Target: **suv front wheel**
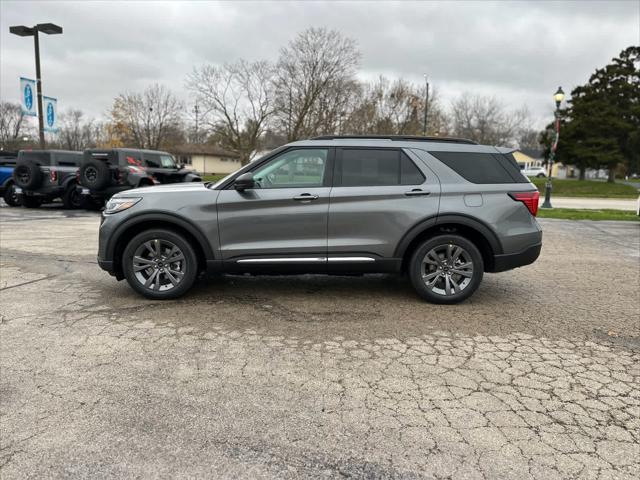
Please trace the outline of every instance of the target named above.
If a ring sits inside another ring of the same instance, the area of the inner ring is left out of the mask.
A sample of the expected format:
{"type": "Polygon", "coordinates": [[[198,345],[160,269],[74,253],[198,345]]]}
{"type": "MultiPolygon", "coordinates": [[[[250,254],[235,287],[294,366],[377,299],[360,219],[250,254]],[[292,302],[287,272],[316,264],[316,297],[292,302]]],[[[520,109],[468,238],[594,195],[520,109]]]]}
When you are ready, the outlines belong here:
{"type": "Polygon", "coordinates": [[[124,275],[131,287],[144,296],[153,299],[167,299],[179,297],[187,291],[193,284],[197,276],[198,268],[196,253],[191,245],[183,236],[169,230],[155,229],[143,232],[134,237],[127,245],[124,251],[122,261],[124,275]]]}
{"type": "Polygon", "coordinates": [[[425,241],[416,249],[411,258],[409,266],[409,275],[414,288],[420,296],[429,302],[443,304],[451,304],[460,302],[471,296],[478,287],[482,279],[484,270],[482,255],[474,244],[462,236],[456,235],[439,235],[425,241]]]}

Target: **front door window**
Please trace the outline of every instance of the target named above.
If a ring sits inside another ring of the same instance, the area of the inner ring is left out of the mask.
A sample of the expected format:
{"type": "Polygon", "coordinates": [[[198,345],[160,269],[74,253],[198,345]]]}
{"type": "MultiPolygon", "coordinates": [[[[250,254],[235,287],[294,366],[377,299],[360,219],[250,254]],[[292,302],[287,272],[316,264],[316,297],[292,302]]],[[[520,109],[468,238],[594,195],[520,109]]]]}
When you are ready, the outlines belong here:
{"type": "Polygon", "coordinates": [[[328,149],[300,149],[286,152],[254,171],[255,188],[267,189],[282,188],[288,188],[323,187],[325,180],[328,153],[328,149]]]}

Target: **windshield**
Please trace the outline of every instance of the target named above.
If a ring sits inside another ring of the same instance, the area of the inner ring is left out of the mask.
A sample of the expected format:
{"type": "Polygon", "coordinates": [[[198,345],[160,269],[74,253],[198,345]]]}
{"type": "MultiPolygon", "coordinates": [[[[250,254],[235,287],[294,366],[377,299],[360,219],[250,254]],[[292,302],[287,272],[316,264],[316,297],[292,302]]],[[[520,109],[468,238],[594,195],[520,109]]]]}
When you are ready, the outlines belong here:
{"type": "Polygon", "coordinates": [[[160,160],[162,169],[163,168],[176,168],[176,163],[174,159],[171,155],[160,155],[160,160]]]}

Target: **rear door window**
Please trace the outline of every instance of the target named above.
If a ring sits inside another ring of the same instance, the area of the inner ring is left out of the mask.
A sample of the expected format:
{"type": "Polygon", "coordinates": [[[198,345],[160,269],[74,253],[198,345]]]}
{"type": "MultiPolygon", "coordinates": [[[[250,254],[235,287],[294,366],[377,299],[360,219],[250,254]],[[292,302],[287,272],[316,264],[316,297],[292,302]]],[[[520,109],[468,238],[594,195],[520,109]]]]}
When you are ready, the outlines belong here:
{"type": "Polygon", "coordinates": [[[338,159],[336,185],[349,187],[366,186],[385,186],[422,184],[425,179],[423,174],[408,156],[398,149],[342,149],[338,159]]]}
{"type": "Polygon", "coordinates": [[[522,176],[517,168],[509,166],[509,160],[499,153],[494,154],[488,153],[437,151],[439,152],[428,152],[471,183],[480,184],[489,184],[522,183],[522,176]]]}

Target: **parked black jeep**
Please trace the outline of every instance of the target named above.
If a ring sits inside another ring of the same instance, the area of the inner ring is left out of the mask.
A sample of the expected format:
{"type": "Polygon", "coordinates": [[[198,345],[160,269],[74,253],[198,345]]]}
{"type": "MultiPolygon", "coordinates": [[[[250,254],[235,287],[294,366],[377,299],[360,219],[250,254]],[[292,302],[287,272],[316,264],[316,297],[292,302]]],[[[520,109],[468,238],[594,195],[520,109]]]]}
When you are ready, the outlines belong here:
{"type": "Polygon", "coordinates": [[[82,198],[77,190],[77,182],[76,177],[82,158],[82,152],[58,150],[35,150],[29,151],[23,150],[18,153],[18,158],[13,173],[13,177],[15,185],[15,190],[23,206],[30,208],[34,208],[61,197],[65,208],[79,208],[83,206],[82,198]]]}
{"type": "Polygon", "coordinates": [[[184,168],[176,163],[172,155],[166,152],[136,149],[114,148],[116,149],[91,149],[85,150],[80,172],[80,182],[82,194],[90,196],[94,201],[103,202],[109,199],[113,194],[129,189],[160,184],[184,182],[198,182],[203,181],[198,173],[184,168]]]}

